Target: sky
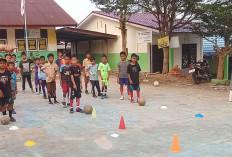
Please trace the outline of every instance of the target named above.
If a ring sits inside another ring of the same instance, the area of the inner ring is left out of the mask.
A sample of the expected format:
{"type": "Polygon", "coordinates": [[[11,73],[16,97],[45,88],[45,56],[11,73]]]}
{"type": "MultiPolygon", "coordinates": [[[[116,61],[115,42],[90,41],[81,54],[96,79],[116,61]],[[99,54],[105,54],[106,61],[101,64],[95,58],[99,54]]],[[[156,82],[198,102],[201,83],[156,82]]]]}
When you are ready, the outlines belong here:
{"type": "Polygon", "coordinates": [[[55,0],[55,2],[59,4],[71,17],[79,23],[93,11],[95,11],[98,9],[94,6],[96,5],[90,2],[92,1],[88,0],[55,0]]]}

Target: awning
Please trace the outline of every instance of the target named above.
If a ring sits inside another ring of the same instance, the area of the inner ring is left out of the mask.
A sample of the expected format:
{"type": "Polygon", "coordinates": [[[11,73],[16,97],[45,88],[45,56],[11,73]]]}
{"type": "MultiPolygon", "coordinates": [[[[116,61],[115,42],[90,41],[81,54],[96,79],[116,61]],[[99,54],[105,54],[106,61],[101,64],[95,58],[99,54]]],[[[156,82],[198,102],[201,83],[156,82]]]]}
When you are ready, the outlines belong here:
{"type": "Polygon", "coordinates": [[[91,31],[79,29],[74,28],[70,28],[66,27],[67,28],[64,28],[56,30],[57,38],[57,40],[68,42],[88,41],[97,40],[112,39],[116,39],[117,37],[116,35],[106,34],[107,33],[102,33],[91,31]]]}

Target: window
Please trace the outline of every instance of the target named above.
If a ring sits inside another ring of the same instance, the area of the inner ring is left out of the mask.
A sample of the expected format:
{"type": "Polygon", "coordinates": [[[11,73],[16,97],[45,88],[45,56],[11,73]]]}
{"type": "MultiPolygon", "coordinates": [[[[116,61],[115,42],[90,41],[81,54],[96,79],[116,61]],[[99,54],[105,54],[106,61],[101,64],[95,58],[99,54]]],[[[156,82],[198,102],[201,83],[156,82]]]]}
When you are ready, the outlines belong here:
{"type": "Polygon", "coordinates": [[[40,30],[41,38],[47,38],[47,29],[42,29],[40,30]]]}
{"type": "Polygon", "coordinates": [[[7,39],[7,30],[5,29],[0,29],[0,39],[7,39]]]}
{"type": "Polygon", "coordinates": [[[24,29],[16,29],[15,31],[15,35],[16,39],[24,39],[24,29]]]}

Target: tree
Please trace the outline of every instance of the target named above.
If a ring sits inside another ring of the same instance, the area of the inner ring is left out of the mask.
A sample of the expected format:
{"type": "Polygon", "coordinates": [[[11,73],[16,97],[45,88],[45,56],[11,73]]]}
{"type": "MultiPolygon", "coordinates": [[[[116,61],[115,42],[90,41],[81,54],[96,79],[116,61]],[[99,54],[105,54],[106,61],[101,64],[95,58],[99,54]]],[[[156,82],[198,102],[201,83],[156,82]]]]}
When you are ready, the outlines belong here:
{"type": "Polygon", "coordinates": [[[231,38],[232,34],[232,4],[231,0],[218,0],[211,3],[207,3],[203,5],[202,9],[205,13],[200,16],[200,21],[193,25],[193,31],[197,34],[203,37],[214,44],[214,49],[219,57],[218,66],[217,79],[221,80],[223,79],[224,71],[224,63],[226,56],[232,53],[232,42],[231,38]],[[225,46],[222,48],[219,47],[216,42],[210,39],[210,37],[217,37],[224,38],[225,40],[225,46]]]}
{"type": "Polygon", "coordinates": [[[119,27],[121,31],[122,43],[122,51],[123,51],[127,53],[127,33],[126,24],[128,21],[131,14],[135,13],[137,9],[136,8],[134,1],[135,0],[90,0],[94,3],[95,3],[98,8],[103,11],[109,13],[114,13],[118,15],[119,15],[119,21],[120,25],[119,27]]]}
{"type": "MultiPolygon", "coordinates": [[[[201,13],[197,11],[201,5],[202,0],[137,0],[137,2],[141,8],[147,12],[148,12],[153,14],[157,20],[153,21],[158,25],[153,27],[154,29],[158,30],[161,38],[164,37],[169,36],[169,38],[171,38],[175,30],[179,29],[188,25],[196,19],[201,13]]],[[[163,48],[164,57],[163,66],[163,74],[164,74],[168,73],[169,65],[169,47],[165,47],[167,48],[163,48]]]]}

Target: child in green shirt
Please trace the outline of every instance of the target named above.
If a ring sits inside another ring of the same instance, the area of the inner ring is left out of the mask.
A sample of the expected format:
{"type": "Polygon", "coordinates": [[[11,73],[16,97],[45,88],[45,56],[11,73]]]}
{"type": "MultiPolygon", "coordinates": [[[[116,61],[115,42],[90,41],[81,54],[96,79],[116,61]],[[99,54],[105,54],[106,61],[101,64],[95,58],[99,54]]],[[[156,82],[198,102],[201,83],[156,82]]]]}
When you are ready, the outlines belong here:
{"type": "Polygon", "coordinates": [[[98,69],[100,74],[99,74],[101,77],[102,86],[101,99],[108,98],[107,93],[107,86],[109,85],[109,81],[110,71],[111,69],[108,63],[107,62],[107,57],[108,56],[104,55],[102,57],[102,63],[100,63],[98,69]]]}

